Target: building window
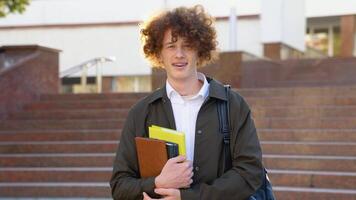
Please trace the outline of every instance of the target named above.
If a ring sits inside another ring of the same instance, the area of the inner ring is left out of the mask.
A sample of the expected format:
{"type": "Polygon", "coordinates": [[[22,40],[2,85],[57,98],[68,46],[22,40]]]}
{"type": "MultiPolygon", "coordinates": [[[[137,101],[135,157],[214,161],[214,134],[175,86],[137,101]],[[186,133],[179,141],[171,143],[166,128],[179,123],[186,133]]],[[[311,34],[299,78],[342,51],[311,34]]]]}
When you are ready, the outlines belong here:
{"type": "Polygon", "coordinates": [[[310,48],[314,49],[322,53],[331,57],[334,56],[338,56],[340,53],[341,42],[340,33],[340,29],[339,25],[331,24],[318,24],[320,25],[313,26],[309,26],[307,29],[307,33],[305,38],[306,46],[310,48]]]}

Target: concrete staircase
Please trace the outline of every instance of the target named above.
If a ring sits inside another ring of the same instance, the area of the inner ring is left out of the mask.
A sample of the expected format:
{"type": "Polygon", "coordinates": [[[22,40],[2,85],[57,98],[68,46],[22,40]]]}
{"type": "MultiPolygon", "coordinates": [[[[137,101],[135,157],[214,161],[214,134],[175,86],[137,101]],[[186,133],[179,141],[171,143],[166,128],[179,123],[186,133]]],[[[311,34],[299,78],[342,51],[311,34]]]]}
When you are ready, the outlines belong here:
{"type": "MultiPolygon", "coordinates": [[[[0,198],[53,198],[57,197],[66,198],[110,198],[109,180],[111,175],[112,163],[120,136],[122,126],[130,106],[145,94],[92,94],[70,95],[43,95],[40,101],[26,105],[21,112],[11,114],[7,119],[0,122],[0,198]]],[[[244,89],[239,91],[247,100],[252,108],[264,155],[264,163],[269,172],[269,176],[273,184],[277,199],[287,200],[338,199],[356,199],[356,86],[344,86],[342,87],[289,88],[269,89],[244,89]]]]}

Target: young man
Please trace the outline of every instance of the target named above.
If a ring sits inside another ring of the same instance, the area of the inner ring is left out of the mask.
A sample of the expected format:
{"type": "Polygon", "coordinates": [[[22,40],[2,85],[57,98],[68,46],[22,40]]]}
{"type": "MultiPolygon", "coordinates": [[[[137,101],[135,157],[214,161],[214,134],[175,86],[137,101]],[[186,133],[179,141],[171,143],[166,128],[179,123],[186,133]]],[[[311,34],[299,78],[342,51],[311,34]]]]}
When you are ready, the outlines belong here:
{"type": "Polygon", "coordinates": [[[144,45],[144,53],[154,66],[160,66],[166,70],[167,80],[164,86],[138,102],[130,111],[123,129],[118,150],[114,163],[113,175],[110,183],[113,199],[152,199],[156,198],[169,199],[212,199],[247,199],[262,183],[264,173],[261,161],[261,150],[249,107],[242,97],[237,93],[233,91],[227,96],[223,85],[216,81],[197,72],[197,68],[212,61],[215,57],[216,47],[216,32],[212,25],[212,19],[200,5],[190,8],[181,7],[170,11],[164,12],[147,22],[141,32],[144,45]],[[148,137],[148,128],[151,124],[183,131],[186,135],[187,155],[169,159],[158,177],[140,178],[139,169],[134,138],[138,136],[148,137]],[[231,136],[230,143],[232,166],[229,170],[225,170],[223,136],[219,130],[219,122],[217,108],[217,101],[228,101],[230,108],[231,136]]]}

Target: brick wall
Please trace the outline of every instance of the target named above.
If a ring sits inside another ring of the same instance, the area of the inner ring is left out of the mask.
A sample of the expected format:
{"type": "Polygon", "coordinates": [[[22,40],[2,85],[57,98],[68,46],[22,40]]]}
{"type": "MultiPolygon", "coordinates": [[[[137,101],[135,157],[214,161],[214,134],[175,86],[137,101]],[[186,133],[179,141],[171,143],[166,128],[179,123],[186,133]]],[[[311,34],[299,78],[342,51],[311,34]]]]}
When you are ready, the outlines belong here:
{"type": "Polygon", "coordinates": [[[30,46],[6,46],[0,47],[0,119],[5,118],[7,113],[19,110],[23,104],[39,99],[39,94],[46,93],[54,94],[59,92],[59,50],[52,49],[34,45],[30,46]]]}

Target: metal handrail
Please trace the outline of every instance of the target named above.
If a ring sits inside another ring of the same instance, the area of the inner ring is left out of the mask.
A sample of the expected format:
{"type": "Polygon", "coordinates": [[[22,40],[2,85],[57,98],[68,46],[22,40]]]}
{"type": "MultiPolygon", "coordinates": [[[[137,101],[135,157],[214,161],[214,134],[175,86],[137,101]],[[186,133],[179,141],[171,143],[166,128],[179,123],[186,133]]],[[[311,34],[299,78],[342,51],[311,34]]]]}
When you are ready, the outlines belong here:
{"type": "Polygon", "coordinates": [[[102,77],[101,64],[107,62],[115,62],[117,58],[113,57],[98,57],[89,60],[78,65],[71,67],[68,69],[60,73],[60,78],[64,78],[79,72],[82,71],[81,78],[81,84],[84,89],[87,85],[87,72],[89,68],[95,66],[96,68],[96,74],[97,92],[101,94],[102,88],[102,77]]]}

